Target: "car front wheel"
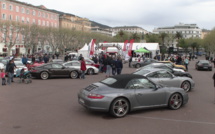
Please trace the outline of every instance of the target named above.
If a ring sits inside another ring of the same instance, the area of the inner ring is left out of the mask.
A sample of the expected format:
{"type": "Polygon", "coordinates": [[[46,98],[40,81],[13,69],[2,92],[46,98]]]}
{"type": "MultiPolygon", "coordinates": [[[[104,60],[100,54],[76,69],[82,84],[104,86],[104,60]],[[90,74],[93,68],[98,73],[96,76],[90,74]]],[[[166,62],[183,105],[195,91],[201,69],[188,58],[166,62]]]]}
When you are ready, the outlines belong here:
{"type": "Polygon", "coordinates": [[[191,87],[191,85],[189,81],[184,81],[183,83],[182,81],[181,88],[183,88],[185,92],[186,92],[190,91],[191,87]]]}
{"type": "Polygon", "coordinates": [[[171,96],[169,99],[169,104],[168,104],[170,109],[176,110],[180,108],[181,107],[183,103],[183,99],[181,94],[177,93],[175,93],[172,95],[171,96]]]}
{"type": "Polygon", "coordinates": [[[88,76],[89,75],[93,75],[94,74],[94,70],[91,68],[90,67],[87,71],[88,76]]]}
{"type": "Polygon", "coordinates": [[[127,100],[123,98],[119,98],[115,99],[112,103],[110,108],[110,112],[113,116],[118,118],[123,117],[129,112],[129,104],[127,100]]]}
{"type": "Polygon", "coordinates": [[[140,68],[142,66],[140,64],[136,64],[136,68],[140,68]]]}
{"type": "Polygon", "coordinates": [[[47,72],[42,72],[40,75],[41,79],[45,80],[49,78],[49,73],[47,72]]]}
{"type": "Polygon", "coordinates": [[[70,77],[73,79],[79,78],[78,77],[78,72],[77,71],[73,71],[70,73],[70,77]]]}

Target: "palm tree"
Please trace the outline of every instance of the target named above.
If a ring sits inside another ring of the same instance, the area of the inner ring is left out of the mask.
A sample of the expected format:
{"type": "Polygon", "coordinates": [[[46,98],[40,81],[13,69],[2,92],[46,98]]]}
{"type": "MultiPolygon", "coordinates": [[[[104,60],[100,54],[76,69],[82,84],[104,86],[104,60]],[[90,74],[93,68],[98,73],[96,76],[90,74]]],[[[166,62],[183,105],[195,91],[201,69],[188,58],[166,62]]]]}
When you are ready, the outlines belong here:
{"type": "Polygon", "coordinates": [[[182,33],[180,32],[176,32],[175,37],[178,41],[177,46],[177,53],[179,50],[179,40],[183,38],[182,33]]]}

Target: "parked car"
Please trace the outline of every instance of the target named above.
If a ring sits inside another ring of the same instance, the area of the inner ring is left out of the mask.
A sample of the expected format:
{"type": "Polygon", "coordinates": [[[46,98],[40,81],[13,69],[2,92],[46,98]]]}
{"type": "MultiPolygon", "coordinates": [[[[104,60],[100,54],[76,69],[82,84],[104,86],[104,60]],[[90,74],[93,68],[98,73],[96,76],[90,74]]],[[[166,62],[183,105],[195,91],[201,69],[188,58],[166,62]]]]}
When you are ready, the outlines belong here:
{"type": "Polygon", "coordinates": [[[162,63],[153,63],[151,64],[150,64],[144,67],[137,69],[136,71],[144,69],[158,68],[163,69],[168,71],[176,76],[180,76],[183,77],[183,76],[187,77],[192,78],[192,75],[187,72],[184,71],[184,70],[172,68],[167,65],[166,65],[162,63]]]}
{"type": "Polygon", "coordinates": [[[29,70],[28,69],[21,61],[14,61],[14,62],[16,66],[16,68],[14,70],[14,76],[16,76],[18,70],[24,69],[25,72],[29,70]]]}
{"type": "Polygon", "coordinates": [[[162,63],[167,65],[171,67],[172,68],[181,69],[185,71],[186,71],[186,67],[183,65],[178,65],[174,63],[173,63],[170,61],[160,61],[157,63],[162,63]]]}
{"type": "Polygon", "coordinates": [[[74,79],[78,78],[81,72],[80,71],[80,70],[72,68],[67,68],[61,64],[59,63],[46,63],[48,64],[44,64],[40,66],[32,68],[30,72],[31,72],[32,77],[35,77],[40,78],[44,80],[45,80],[52,77],[72,77],[70,78],[74,79]]]}
{"type": "Polygon", "coordinates": [[[0,63],[0,69],[4,69],[5,67],[6,66],[2,63],[0,63]]]}
{"type": "MultiPolygon", "coordinates": [[[[80,66],[81,66],[79,61],[70,61],[62,64],[64,65],[64,66],[68,68],[72,68],[79,69],[80,71],[80,66]]],[[[87,69],[85,73],[89,74],[87,75],[98,74],[99,73],[99,69],[95,67],[90,65],[86,65],[86,66],[87,69]]]]}
{"type": "Polygon", "coordinates": [[[158,83],[162,84],[166,86],[173,87],[179,87],[184,89],[186,93],[187,92],[190,91],[193,87],[194,89],[195,84],[193,80],[191,78],[187,77],[183,77],[175,76],[175,75],[171,73],[166,70],[155,68],[154,69],[150,69],[140,70],[133,73],[133,74],[137,74],[145,76],[149,78],[156,83],[158,83]]]}
{"type": "Polygon", "coordinates": [[[107,78],[99,82],[94,83],[81,90],[78,94],[78,99],[79,103],[88,109],[92,110],[110,112],[113,116],[118,117],[124,117],[128,112],[140,109],[148,108],[161,107],[168,107],[175,110],[180,108],[180,107],[188,102],[188,95],[182,88],[170,87],[165,87],[161,85],[156,84],[144,76],[133,74],[125,74],[121,75],[118,75],[107,78]]]}
{"type": "Polygon", "coordinates": [[[147,65],[152,63],[159,62],[157,60],[151,59],[145,59],[145,60],[140,62],[136,61],[132,61],[132,63],[131,61],[132,67],[139,68],[147,65]]]}
{"type": "Polygon", "coordinates": [[[207,70],[212,71],[212,65],[210,61],[206,60],[200,60],[196,62],[195,67],[197,70],[207,70]]]}
{"type": "MultiPolygon", "coordinates": [[[[98,68],[99,68],[99,64],[97,64],[92,60],[88,58],[84,58],[85,60],[86,65],[90,65],[95,67],[98,68]]],[[[77,58],[73,58],[72,62],[73,61],[78,61],[78,56],[77,58]]]]}

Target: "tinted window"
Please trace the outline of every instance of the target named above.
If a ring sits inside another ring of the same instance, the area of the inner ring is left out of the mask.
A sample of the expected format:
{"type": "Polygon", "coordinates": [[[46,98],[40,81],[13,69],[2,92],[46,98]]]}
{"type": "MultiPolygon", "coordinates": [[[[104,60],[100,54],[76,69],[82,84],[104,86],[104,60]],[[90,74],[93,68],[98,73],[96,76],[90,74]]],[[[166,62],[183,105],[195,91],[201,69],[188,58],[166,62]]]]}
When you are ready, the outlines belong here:
{"type": "Polygon", "coordinates": [[[80,63],[78,62],[72,62],[72,66],[80,66],[80,63]]]}
{"type": "Polygon", "coordinates": [[[101,81],[101,82],[105,84],[110,85],[115,84],[113,83],[117,82],[117,80],[113,78],[107,78],[101,81]]]}
{"type": "Polygon", "coordinates": [[[65,63],[64,66],[71,66],[73,64],[69,63],[65,63]]]}
{"type": "Polygon", "coordinates": [[[165,71],[159,71],[158,74],[159,78],[172,78],[172,76],[169,72],[165,71]]]}
{"type": "Polygon", "coordinates": [[[155,72],[148,74],[147,77],[152,78],[158,78],[158,74],[155,72]]]}
{"type": "Polygon", "coordinates": [[[52,68],[57,69],[61,69],[63,66],[59,64],[52,64],[52,68]]]}
{"type": "Polygon", "coordinates": [[[51,65],[47,65],[43,67],[49,69],[53,67],[51,65]]]}

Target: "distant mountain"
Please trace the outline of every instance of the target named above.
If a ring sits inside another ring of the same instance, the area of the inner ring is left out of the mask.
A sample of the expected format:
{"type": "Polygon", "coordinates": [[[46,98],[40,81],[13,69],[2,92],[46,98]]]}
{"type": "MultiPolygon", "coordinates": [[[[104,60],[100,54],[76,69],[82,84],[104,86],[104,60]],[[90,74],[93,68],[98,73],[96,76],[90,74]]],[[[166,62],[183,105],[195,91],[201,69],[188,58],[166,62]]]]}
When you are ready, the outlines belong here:
{"type": "Polygon", "coordinates": [[[110,26],[104,25],[97,22],[91,21],[91,27],[97,27],[105,29],[108,28],[112,28],[110,26]]]}

